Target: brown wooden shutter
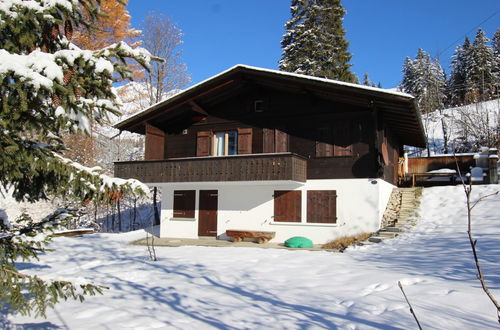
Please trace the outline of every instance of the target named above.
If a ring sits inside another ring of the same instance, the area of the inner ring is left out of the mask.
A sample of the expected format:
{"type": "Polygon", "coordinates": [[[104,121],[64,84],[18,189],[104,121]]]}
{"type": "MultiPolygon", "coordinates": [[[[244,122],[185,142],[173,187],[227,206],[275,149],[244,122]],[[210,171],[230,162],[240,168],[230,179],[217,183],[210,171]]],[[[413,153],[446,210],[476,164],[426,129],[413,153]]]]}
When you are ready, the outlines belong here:
{"type": "Polygon", "coordinates": [[[340,121],[335,123],[333,131],[334,149],[334,156],[352,156],[352,141],[351,122],[347,120],[343,120],[345,121],[340,121]]]}
{"type": "Polygon", "coordinates": [[[274,129],[264,128],[263,131],[263,152],[266,153],[274,153],[275,151],[275,136],[274,129]]]}
{"type": "Polygon", "coordinates": [[[312,223],[336,223],[336,199],[337,195],[335,190],[308,190],[307,193],[307,222],[312,223]]]}
{"type": "Polygon", "coordinates": [[[195,190],[174,190],[173,211],[173,218],[195,218],[195,190]]]}
{"type": "Polygon", "coordinates": [[[198,132],[197,133],[197,137],[196,156],[202,157],[200,156],[208,156],[211,154],[212,144],[212,137],[213,133],[210,131],[200,131],[198,132]]]}
{"type": "Polygon", "coordinates": [[[156,127],[146,123],[145,153],[144,158],[146,160],[159,160],[164,159],[164,151],[165,133],[160,129],[156,127]]]}
{"type": "Polygon", "coordinates": [[[237,153],[240,154],[251,154],[252,152],[252,128],[239,128],[238,131],[238,140],[237,153]]]}
{"type": "Polygon", "coordinates": [[[288,134],[285,132],[278,129],[275,129],[275,152],[288,152],[288,134]]]}
{"type": "Polygon", "coordinates": [[[274,222],[301,222],[301,190],[295,190],[293,191],[274,191],[274,222]]]}
{"type": "Polygon", "coordinates": [[[322,128],[319,128],[317,133],[318,135],[318,140],[316,143],[316,157],[330,157],[334,155],[334,147],[331,143],[331,137],[332,133],[330,127],[326,127],[322,128]]]}

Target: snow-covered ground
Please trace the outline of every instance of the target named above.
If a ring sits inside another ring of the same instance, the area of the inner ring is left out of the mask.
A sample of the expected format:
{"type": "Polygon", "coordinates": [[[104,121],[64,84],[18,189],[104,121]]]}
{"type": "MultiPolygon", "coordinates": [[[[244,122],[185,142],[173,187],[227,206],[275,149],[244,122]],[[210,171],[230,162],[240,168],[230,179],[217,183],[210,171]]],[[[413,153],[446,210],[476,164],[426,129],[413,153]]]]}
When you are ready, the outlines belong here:
{"type": "MultiPolygon", "coordinates": [[[[466,215],[463,189],[457,186],[427,188],[424,192],[418,224],[400,237],[373,246],[352,248],[343,253],[246,248],[213,248],[203,247],[157,248],[159,262],[148,261],[146,247],[126,245],[128,241],[144,236],[140,231],[123,234],[99,234],[78,238],[57,238],[52,245],[57,251],[43,255],[38,264],[20,264],[25,272],[38,273],[57,278],[86,278],[110,287],[103,296],[90,297],[82,304],[71,301],[60,304],[50,311],[46,320],[11,315],[0,317],[0,328],[19,328],[120,329],[208,329],[212,328],[243,329],[415,329],[416,325],[397,285],[400,280],[424,329],[498,329],[495,309],[482,291],[475,275],[474,266],[466,233],[466,215]]],[[[500,195],[481,202],[474,210],[473,229],[478,240],[478,248],[487,281],[496,296],[500,296],[500,195]]],[[[473,186],[473,198],[499,190],[499,185],[473,186]]]]}

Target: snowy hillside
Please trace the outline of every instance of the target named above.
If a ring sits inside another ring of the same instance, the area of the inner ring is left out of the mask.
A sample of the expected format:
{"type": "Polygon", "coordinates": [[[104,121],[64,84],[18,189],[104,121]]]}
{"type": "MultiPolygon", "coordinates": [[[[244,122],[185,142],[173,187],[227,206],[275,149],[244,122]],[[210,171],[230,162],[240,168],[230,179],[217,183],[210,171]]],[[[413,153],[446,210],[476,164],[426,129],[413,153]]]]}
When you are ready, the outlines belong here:
{"type": "MultiPolygon", "coordinates": [[[[126,245],[129,240],[145,237],[143,232],[120,234],[97,234],[80,238],[57,238],[53,244],[56,251],[42,256],[40,263],[19,265],[25,272],[41,274],[45,277],[71,279],[85,278],[110,287],[103,296],[88,298],[84,303],[66,302],[49,311],[48,320],[8,315],[0,316],[0,328],[42,328],[97,329],[109,328],[118,329],[306,329],[415,329],[416,325],[397,285],[400,280],[424,329],[498,329],[495,309],[482,291],[476,278],[469,244],[466,235],[466,215],[463,190],[460,186],[425,188],[418,224],[398,238],[386,240],[378,245],[350,248],[344,253],[247,248],[217,248],[201,247],[157,248],[159,262],[148,261],[146,247],[126,245]]],[[[473,230],[477,238],[480,257],[488,283],[496,296],[500,298],[500,215],[492,210],[500,209],[500,196],[481,201],[474,210],[473,230]]],[[[473,198],[499,190],[499,185],[473,186],[473,198]]]]}
{"type": "MultiPolygon", "coordinates": [[[[124,131],[120,134],[119,130],[112,127],[116,123],[134,115],[139,112],[149,107],[149,98],[147,89],[144,84],[137,82],[131,82],[127,84],[113,89],[121,105],[120,110],[122,115],[116,116],[111,115],[108,122],[95,128],[94,135],[97,142],[97,153],[96,157],[97,164],[112,173],[113,161],[119,161],[138,160],[142,159],[144,152],[144,136],[137,134],[124,131]]],[[[166,99],[175,95],[181,90],[173,90],[166,95],[166,99]]]]}
{"type": "MultiPolygon", "coordinates": [[[[476,151],[479,145],[485,144],[480,141],[494,140],[495,134],[498,134],[500,115],[500,99],[493,100],[452,108],[441,110],[422,116],[424,126],[426,130],[429,141],[430,148],[432,153],[439,154],[444,153],[444,141],[443,124],[444,122],[449,148],[448,153],[451,153],[454,149],[460,152],[465,152],[476,151]]],[[[490,148],[494,145],[488,145],[490,148]]]]}

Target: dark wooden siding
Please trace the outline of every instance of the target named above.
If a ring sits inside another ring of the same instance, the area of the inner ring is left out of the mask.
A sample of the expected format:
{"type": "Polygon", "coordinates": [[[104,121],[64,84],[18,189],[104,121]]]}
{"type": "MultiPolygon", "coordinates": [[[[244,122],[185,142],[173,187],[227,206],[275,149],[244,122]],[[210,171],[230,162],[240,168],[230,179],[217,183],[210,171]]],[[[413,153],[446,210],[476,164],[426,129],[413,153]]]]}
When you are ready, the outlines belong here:
{"type": "MultiPolygon", "coordinates": [[[[251,86],[232,97],[205,104],[198,102],[209,114],[205,120],[199,121],[181,126],[176,124],[183,121],[174,121],[171,125],[166,121],[163,128],[167,133],[165,144],[165,158],[169,159],[174,158],[197,157],[197,133],[203,131],[234,130],[252,128],[252,153],[273,152],[285,150],[308,158],[307,179],[385,177],[393,177],[387,168],[380,172],[378,156],[381,145],[377,146],[376,129],[372,108],[348,105],[302,94],[287,93],[280,91],[266,90],[266,97],[258,96],[263,87],[255,88],[251,86]],[[322,157],[317,154],[317,143],[329,143],[333,145],[335,138],[344,149],[337,151],[337,155],[327,150],[322,157]],[[322,141],[323,138],[318,138],[318,129],[322,127],[336,127],[344,127],[342,134],[331,132],[329,141],[322,141]],[[266,98],[266,111],[257,113],[254,110],[254,100],[266,98]],[[282,141],[280,148],[276,144],[278,134],[278,141],[282,141]],[[186,135],[181,133],[181,129],[187,129],[186,135]],[[280,135],[275,129],[285,133],[280,135]]],[[[379,126],[383,124],[383,118],[380,118],[379,126]]]]}
{"type": "Polygon", "coordinates": [[[199,157],[158,161],[142,161],[120,162],[115,163],[115,176],[126,179],[134,178],[146,183],[161,182],[171,182],[244,181],[287,180],[302,182],[306,182],[307,166],[307,160],[299,156],[287,153],[281,154],[257,154],[237,156],[209,157],[199,157]]]}
{"type": "Polygon", "coordinates": [[[400,156],[403,156],[399,154],[400,147],[398,143],[397,144],[397,139],[389,128],[385,127],[383,131],[383,135],[381,149],[381,155],[383,166],[383,178],[387,181],[393,184],[397,185],[398,181],[398,166],[400,166],[399,161],[400,156]]]}
{"type": "Polygon", "coordinates": [[[147,124],[146,127],[145,150],[144,160],[155,160],[164,159],[164,150],[165,132],[151,125],[147,124]]]}

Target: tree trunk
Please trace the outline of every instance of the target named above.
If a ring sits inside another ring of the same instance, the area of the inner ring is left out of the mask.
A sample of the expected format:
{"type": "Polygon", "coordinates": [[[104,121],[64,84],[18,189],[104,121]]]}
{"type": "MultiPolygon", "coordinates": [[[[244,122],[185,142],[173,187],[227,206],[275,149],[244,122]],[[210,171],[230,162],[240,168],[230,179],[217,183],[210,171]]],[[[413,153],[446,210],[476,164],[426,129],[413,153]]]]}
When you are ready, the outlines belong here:
{"type": "Polygon", "coordinates": [[[137,210],[137,200],[135,197],[134,200],[133,214],[132,221],[132,228],[134,231],[136,226],[137,210]]]}
{"type": "Polygon", "coordinates": [[[120,200],[117,200],[117,210],[118,222],[118,226],[119,232],[122,232],[122,219],[120,205],[120,200]]]}
{"type": "Polygon", "coordinates": [[[112,222],[112,232],[115,232],[115,211],[114,202],[112,205],[112,214],[111,218],[112,222]]]}
{"type": "Polygon", "coordinates": [[[153,196],[154,214],[154,225],[160,225],[160,218],[157,205],[157,187],[154,187],[153,190],[153,196]]]}

